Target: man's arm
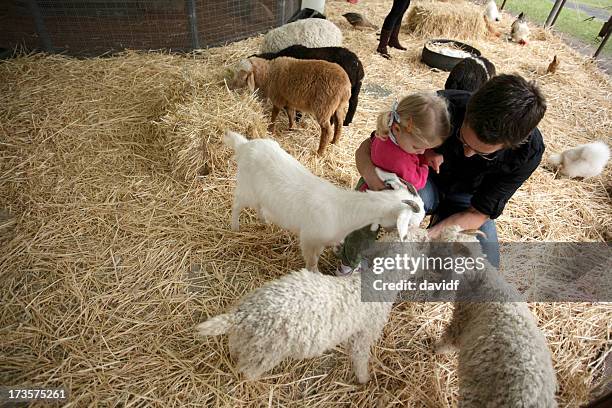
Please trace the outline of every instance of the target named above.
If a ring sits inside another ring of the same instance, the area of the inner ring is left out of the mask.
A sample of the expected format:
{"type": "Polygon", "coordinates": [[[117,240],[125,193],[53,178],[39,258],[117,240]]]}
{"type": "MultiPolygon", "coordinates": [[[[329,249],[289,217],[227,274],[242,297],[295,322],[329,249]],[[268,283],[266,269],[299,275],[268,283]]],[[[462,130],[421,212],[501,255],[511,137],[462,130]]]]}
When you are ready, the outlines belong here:
{"type": "Polygon", "coordinates": [[[386,188],[383,182],[378,177],[375,171],[375,167],[371,160],[371,150],[370,152],[371,139],[369,138],[364,140],[355,153],[355,158],[358,171],[364,179],[370,190],[383,190],[386,188]]]}
{"type": "Polygon", "coordinates": [[[463,230],[474,229],[479,229],[484,223],[490,219],[488,215],[482,213],[470,206],[467,210],[454,214],[438,223],[427,231],[430,237],[435,238],[440,234],[443,228],[453,225],[459,225],[463,230]]]}

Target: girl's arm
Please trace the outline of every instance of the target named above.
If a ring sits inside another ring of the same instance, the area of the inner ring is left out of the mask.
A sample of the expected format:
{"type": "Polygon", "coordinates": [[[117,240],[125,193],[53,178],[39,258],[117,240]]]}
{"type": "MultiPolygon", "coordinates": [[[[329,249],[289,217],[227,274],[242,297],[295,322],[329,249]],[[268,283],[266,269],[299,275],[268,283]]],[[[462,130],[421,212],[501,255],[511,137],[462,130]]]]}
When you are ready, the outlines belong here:
{"type": "Polygon", "coordinates": [[[355,153],[355,158],[358,171],[364,179],[370,190],[383,190],[386,188],[383,182],[378,177],[375,172],[375,167],[371,160],[371,150],[370,152],[371,139],[369,138],[364,140],[355,153]]]}

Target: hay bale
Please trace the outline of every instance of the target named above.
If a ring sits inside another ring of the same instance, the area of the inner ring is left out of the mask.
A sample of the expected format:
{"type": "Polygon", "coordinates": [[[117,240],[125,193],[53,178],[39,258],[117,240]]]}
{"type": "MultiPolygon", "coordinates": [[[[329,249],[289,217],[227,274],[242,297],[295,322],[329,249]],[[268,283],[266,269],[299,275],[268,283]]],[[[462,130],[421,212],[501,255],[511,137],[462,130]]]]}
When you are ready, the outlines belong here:
{"type": "Polygon", "coordinates": [[[483,17],[483,8],[467,2],[462,1],[460,2],[421,2],[413,6],[409,12],[404,26],[407,33],[423,38],[442,38],[465,39],[478,39],[483,38],[486,34],[486,26],[483,17]]]}

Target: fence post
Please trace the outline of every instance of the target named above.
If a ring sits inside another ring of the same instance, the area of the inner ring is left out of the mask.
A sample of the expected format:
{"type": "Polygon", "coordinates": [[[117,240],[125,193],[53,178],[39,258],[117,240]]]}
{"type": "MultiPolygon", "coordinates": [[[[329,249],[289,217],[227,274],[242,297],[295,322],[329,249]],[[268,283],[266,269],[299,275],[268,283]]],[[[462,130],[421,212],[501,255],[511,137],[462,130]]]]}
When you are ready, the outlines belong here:
{"type": "Polygon", "coordinates": [[[36,0],[28,0],[27,3],[33,18],[36,30],[41,42],[43,50],[50,53],[55,52],[49,35],[46,29],[46,27],[36,0]]]}
{"type": "Polygon", "coordinates": [[[555,24],[557,19],[561,12],[567,0],[562,0],[561,5],[556,15],[555,15],[551,24],[551,26],[555,26],[553,25],[555,24]]]}
{"type": "Polygon", "coordinates": [[[555,0],[555,3],[548,16],[543,28],[547,28],[551,26],[552,21],[556,16],[560,9],[562,1],[564,0],[555,0]]]}
{"type": "Polygon", "coordinates": [[[604,23],[607,24],[607,31],[604,36],[601,43],[593,56],[594,59],[596,59],[606,44],[606,43],[612,32],[612,23],[611,25],[612,19],[612,15],[609,19],[608,23],[604,23]]]}
{"type": "Polygon", "coordinates": [[[192,49],[199,49],[200,47],[198,32],[197,27],[197,18],[196,13],[195,0],[187,0],[187,6],[189,23],[192,49]]]}

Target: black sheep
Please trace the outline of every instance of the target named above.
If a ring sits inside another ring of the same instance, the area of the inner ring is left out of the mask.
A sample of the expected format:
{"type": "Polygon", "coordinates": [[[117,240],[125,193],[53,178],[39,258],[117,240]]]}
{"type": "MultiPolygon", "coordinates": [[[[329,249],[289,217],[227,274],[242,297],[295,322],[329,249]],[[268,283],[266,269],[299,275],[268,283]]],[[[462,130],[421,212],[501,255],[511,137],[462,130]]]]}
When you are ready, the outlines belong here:
{"type": "Polygon", "coordinates": [[[469,57],[460,61],[451,71],[445,85],[445,89],[452,89],[463,90],[473,92],[477,90],[492,77],[496,75],[496,70],[494,65],[487,59],[483,57],[469,57]]]}
{"type": "Polygon", "coordinates": [[[266,53],[253,56],[270,60],[279,57],[290,57],[298,59],[305,59],[322,60],[338,64],[342,67],[347,74],[351,84],[351,95],[348,110],[344,121],[343,126],[347,126],[351,123],[357,108],[358,101],[358,97],[361,87],[364,74],[363,66],[357,55],[345,48],[341,47],[332,47],[310,48],[300,45],[294,45],[275,53],[266,53]]]}

